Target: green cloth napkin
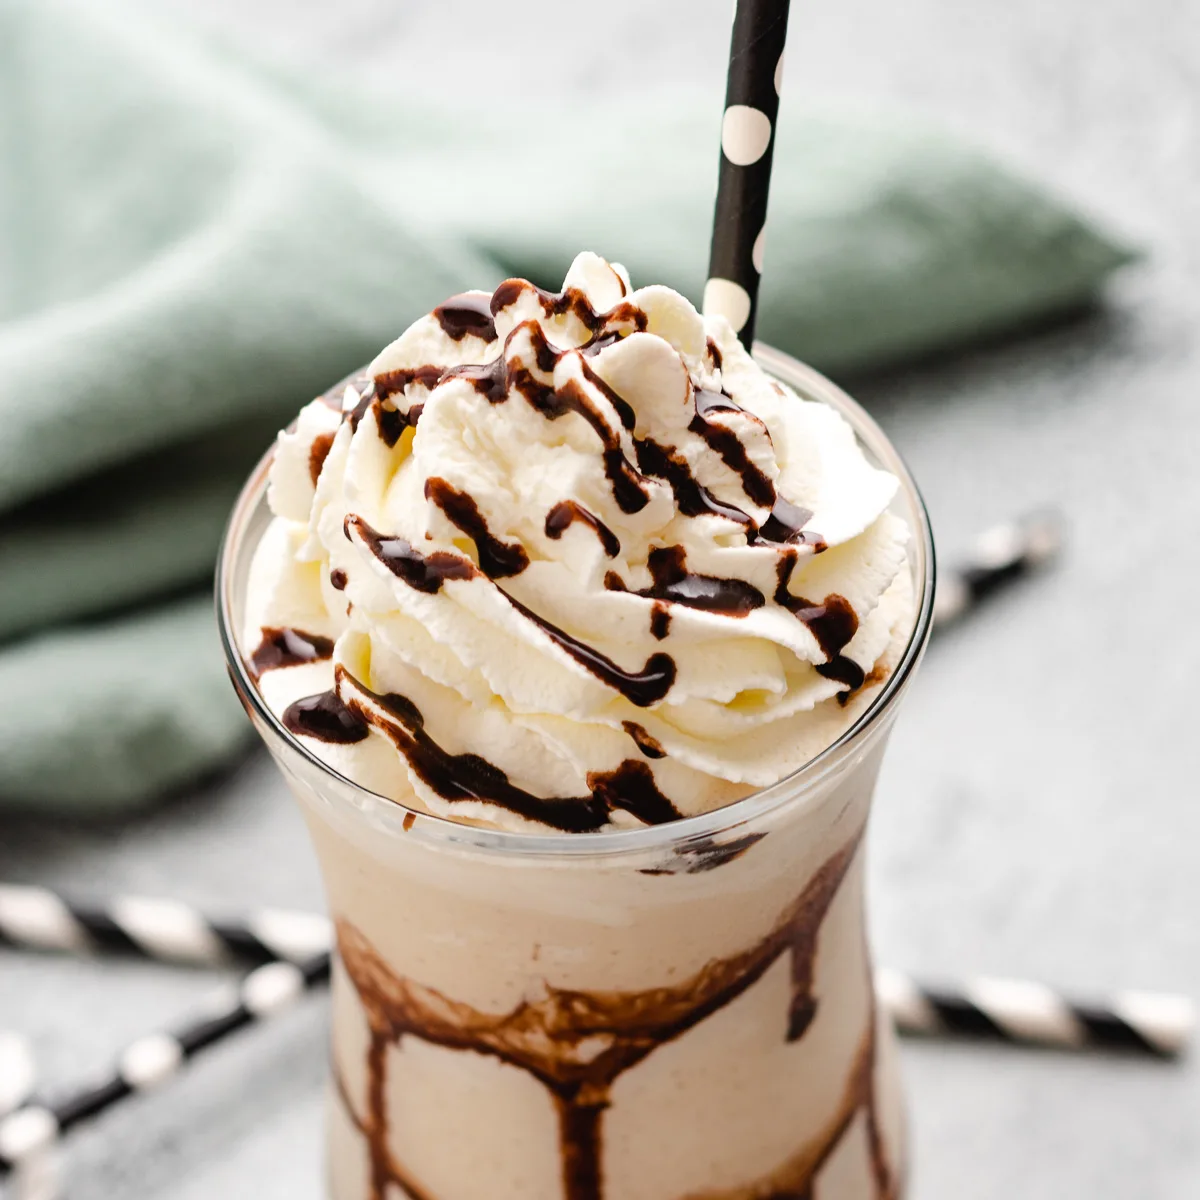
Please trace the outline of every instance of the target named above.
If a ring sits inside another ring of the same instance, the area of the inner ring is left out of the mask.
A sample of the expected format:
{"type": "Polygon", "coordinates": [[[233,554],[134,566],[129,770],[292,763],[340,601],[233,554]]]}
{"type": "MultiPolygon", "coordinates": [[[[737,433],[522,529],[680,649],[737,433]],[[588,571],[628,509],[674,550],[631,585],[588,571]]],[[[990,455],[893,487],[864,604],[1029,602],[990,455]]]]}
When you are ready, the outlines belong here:
{"type": "MultiPolygon", "coordinates": [[[[238,483],[278,426],[328,383],[365,361],[415,317],[454,292],[522,273],[553,287],[578,248],[591,248],[628,266],[636,282],[666,281],[697,299],[702,288],[715,179],[721,80],[708,93],[612,97],[591,109],[542,104],[526,113],[448,112],[440,97],[366,94],[349,72],[319,83],[287,76],[172,28],[150,9],[67,0],[0,0],[0,805],[98,811],[133,806],[186,783],[238,753],[250,730],[225,680],[207,598],[195,591],[208,581],[221,527],[238,483]]],[[[1030,184],[948,136],[893,117],[832,117],[797,111],[798,87],[780,117],[759,336],[834,372],[884,364],[1004,330],[1084,303],[1131,253],[1030,184]]]]}

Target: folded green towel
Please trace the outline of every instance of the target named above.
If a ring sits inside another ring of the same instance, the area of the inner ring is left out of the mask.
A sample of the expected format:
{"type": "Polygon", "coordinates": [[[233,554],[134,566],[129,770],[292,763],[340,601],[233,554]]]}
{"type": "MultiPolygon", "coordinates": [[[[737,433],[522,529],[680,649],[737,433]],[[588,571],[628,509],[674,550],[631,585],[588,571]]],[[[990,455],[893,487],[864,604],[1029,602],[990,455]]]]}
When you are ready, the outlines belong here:
{"type": "MultiPolygon", "coordinates": [[[[238,482],[277,426],[323,386],[368,359],[411,320],[451,293],[520,273],[554,286],[577,249],[588,247],[627,264],[636,282],[667,281],[695,298],[701,293],[715,178],[721,80],[702,96],[623,96],[592,108],[457,113],[417,96],[364,94],[350,74],[321,85],[289,78],[171,29],[152,11],[66,0],[0,0],[0,640],[0,804],[80,809],[134,805],[182,784],[237,752],[249,729],[223,676],[206,600],[163,601],[208,579],[222,521],[238,482]]],[[[759,336],[831,370],[878,365],[1003,330],[1084,303],[1130,254],[1044,194],[951,138],[892,118],[833,118],[797,112],[790,96],[780,120],[759,336]]]]}

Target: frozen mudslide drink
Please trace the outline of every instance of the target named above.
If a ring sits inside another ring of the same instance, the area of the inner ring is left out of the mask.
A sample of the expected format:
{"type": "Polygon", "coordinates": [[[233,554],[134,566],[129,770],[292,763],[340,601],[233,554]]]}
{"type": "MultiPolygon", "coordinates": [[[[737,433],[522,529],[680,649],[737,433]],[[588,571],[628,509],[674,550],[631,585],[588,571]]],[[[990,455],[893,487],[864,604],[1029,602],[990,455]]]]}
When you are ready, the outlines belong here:
{"type": "Polygon", "coordinates": [[[723,319],[705,319],[669,288],[632,289],[623,269],[584,253],[555,295],[518,280],[451,299],[414,324],[364,371],[306,406],[248,485],[231,524],[220,579],[224,629],[238,691],[305,811],[338,930],[328,1168],[336,1200],[768,1200],[880,1200],[901,1196],[905,1169],[902,1107],[889,1032],[875,1008],[863,905],[863,838],[876,774],[899,695],[923,648],[931,601],[931,547],[921,503],[895,454],[860,409],[819,376],[771,351],[752,361],[723,319]]]}

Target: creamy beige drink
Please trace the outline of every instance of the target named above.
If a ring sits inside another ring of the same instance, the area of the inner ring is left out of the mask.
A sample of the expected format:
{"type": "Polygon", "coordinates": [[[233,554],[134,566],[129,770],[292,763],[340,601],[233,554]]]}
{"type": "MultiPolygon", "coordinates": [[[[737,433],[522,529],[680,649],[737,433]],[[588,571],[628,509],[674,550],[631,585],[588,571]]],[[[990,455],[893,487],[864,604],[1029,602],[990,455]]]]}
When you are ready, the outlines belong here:
{"type": "Polygon", "coordinates": [[[330,1141],[331,1193],[340,1200],[785,1198],[899,1197],[904,1157],[890,1033],[877,1019],[864,926],[862,835],[896,694],[922,648],[929,602],[927,531],[918,501],[878,432],[867,429],[892,472],[868,461],[831,385],[801,371],[802,396],[751,360],[723,319],[705,319],[669,288],[632,290],[623,269],[581,254],[556,295],[519,280],[454,298],[414,324],[361,374],[308,406],[280,440],[269,469],[269,520],[255,479],[235,515],[221,574],[236,684],[301,803],[316,843],[338,932],[330,1141]]]}

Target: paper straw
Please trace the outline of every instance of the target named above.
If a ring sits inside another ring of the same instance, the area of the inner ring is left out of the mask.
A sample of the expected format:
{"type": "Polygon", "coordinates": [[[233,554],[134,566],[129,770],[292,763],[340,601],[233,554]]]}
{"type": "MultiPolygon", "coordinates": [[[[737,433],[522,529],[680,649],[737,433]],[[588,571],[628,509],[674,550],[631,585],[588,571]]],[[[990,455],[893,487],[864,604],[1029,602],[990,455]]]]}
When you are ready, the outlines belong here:
{"type": "MultiPolygon", "coordinates": [[[[31,1047],[23,1035],[12,1031],[0,1031],[0,1121],[27,1104],[33,1095],[36,1078],[35,1064],[31,1047]]],[[[62,1189],[57,1154],[49,1152],[38,1155],[36,1160],[27,1161],[14,1175],[10,1188],[11,1200],[55,1200],[62,1189]]]]}
{"type": "Polygon", "coordinates": [[[103,904],[78,902],[41,887],[0,884],[0,942],[23,948],[85,953],[103,951],[133,953],[161,961],[217,966],[238,962],[303,961],[330,948],[331,930],[328,920],[320,915],[272,909],[260,910],[243,919],[231,920],[208,916],[178,901],[125,895],[103,904]]]}
{"type": "MultiPolygon", "coordinates": [[[[1071,1000],[1043,984],[1017,980],[973,979],[956,987],[927,985],[894,970],[880,969],[876,978],[880,1005],[902,1035],[948,1035],[1067,1050],[1126,1050],[1167,1058],[1183,1053],[1194,1031],[1195,1011],[1189,998],[1171,994],[1126,992],[1104,1001],[1071,1000]]],[[[108,1077],[74,1089],[53,1103],[27,1104],[0,1118],[0,1170],[18,1168],[34,1179],[69,1129],[109,1109],[128,1096],[157,1087],[179,1073],[188,1061],[238,1030],[288,1009],[303,993],[328,981],[331,955],[324,951],[301,963],[277,962],[260,966],[246,976],[232,998],[224,992],[195,1019],[174,1032],[148,1034],[129,1045],[108,1077]]]]}
{"type": "Polygon", "coordinates": [[[1063,543],[1063,520],[1057,512],[1042,510],[991,527],[973,539],[963,560],[948,567],[940,567],[933,617],[937,629],[957,622],[1000,588],[1036,570],[1058,554],[1063,543]]]}
{"type": "Polygon", "coordinates": [[[1193,1035],[1196,1017],[1194,1004],[1188,997],[1163,993],[1123,992],[1099,1001],[1071,999],[1043,984],[1025,980],[976,978],[954,987],[920,983],[899,972],[883,969],[876,973],[880,1004],[892,1017],[899,1032],[912,1036],[956,1036],[1068,1050],[1123,1050],[1170,1058],[1183,1053],[1193,1035]]]}
{"type": "Polygon", "coordinates": [[[62,1136],[74,1127],[102,1113],[130,1095],[155,1089],[179,1073],[187,1062],[240,1029],[268,1019],[290,1008],[304,993],[329,980],[330,955],[325,951],[301,963],[275,962],[260,966],[246,976],[232,993],[223,989],[190,1021],[174,1031],[150,1033],[129,1045],[107,1076],[74,1089],[55,1101],[28,1104],[0,1119],[0,1170],[18,1169],[32,1178],[39,1173],[39,1165],[52,1157],[62,1136]]]}
{"type": "Polygon", "coordinates": [[[36,1075],[32,1050],[27,1040],[20,1034],[13,1031],[0,1030],[0,1118],[25,1104],[33,1092],[36,1075]]]}
{"type": "Polygon", "coordinates": [[[725,104],[722,118],[720,163],[708,276],[703,299],[704,313],[725,315],[747,349],[752,345],[765,239],[768,198],[790,0],[737,0],[734,13],[725,104]]]}
{"type": "MultiPolygon", "coordinates": [[[[924,985],[901,973],[884,969],[876,973],[880,1004],[902,1035],[949,1035],[1068,1050],[1126,1050],[1170,1058],[1184,1051],[1195,1025],[1194,1007],[1185,996],[1125,992],[1104,1003],[1069,1000],[1046,986],[1028,981],[976,979],[956,988],[924,985]]],[[[180,1072],[188,1060],[245,1026],[271,1018],[329,977],[330,956],[323,953],[303,964],[275,963],[259,967],[244,979],[235,997],[224,998],[175,1033],[152,1033],[130,1044],[109,1076],[70,1092],[57,1102],[27,1105],[0,1119],[0,1170],[20,1167],[28,1171],[55,1150],[62,1136],[75,1126],[111,1108],[126,1097],[158,1087],[180,1072]]]]}
{"type": "MultiPolygon", "coordinates": [[[[904,1033],[955,1033],[1039,1044],[1121,1046],[1172,1055],[1183,1049],[1195,1023],[1187,998],[1152,992],[1130,992],[1097,1002],[1074,1001],[1039,983],[976,980],[952,986],[926,985],[892,970],[879,972],[882,1001],[904,1033]],[[1030,1019],[1029,1012],[1070,1015],[1056,1027],[1049,1014],[1039,1021],[1030,1019]],[[1054,1027],[1064,1030],[1074,1021],[1071,1032],[1054,1034],[1054,1027]]],[[[265,931],[293,931],[292,938],[270,937],[270,944],[288,952],[288,960],[303,967],[324,959],[333,945],[330,920],[312,913],[273,910],[267,923],[260,912],[242,921],[228,918],[217,921],[185,906],[139,899],[137,904],[188,913],[180,929],[222,929],[221,962],[229,962],[229,955],[248,953],[254,958],[263,953],[265,931]]],[[[73,923],[86,930],[84,919],[119,924],[113,914],[137,911],[132,898],[120,898],[105,906],[79,906],[48,889],[1,887],[0,892],[0,928],[12,945],[59,949],[77,949],[83,937],[65,935],[33,942],[21,940],[30,927],[12,921],[12,898],[18,894],[26,906],[29,893],[35,894],[44,911],[52,904],[60,932],[73,923]]],[[[162,961],[180,961],[181,956],[165,937],[123,939],[118,947],[162,961]]]]}

